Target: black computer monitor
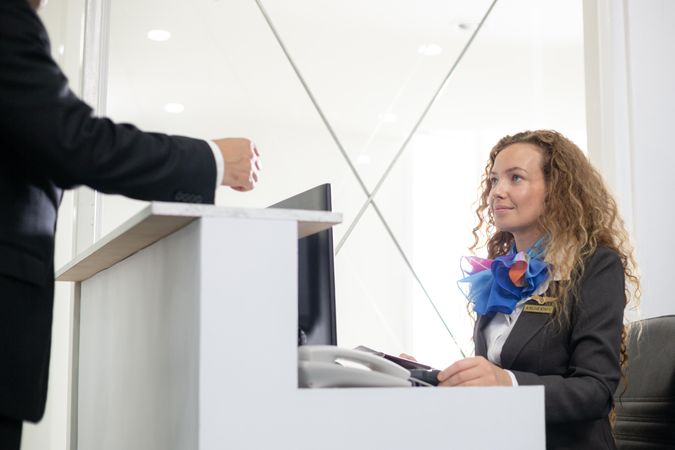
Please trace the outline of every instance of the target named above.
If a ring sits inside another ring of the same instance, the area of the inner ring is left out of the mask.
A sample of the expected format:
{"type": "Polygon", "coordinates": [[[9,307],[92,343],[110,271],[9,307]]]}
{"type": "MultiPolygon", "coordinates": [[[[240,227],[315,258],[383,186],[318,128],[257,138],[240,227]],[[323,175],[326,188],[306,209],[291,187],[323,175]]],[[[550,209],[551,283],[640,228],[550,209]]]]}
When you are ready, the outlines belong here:
{"type": "MultiPolygon", "coordinates": [[[[315,345],[337,345],[335,303],[334,266],[332,231],[329,227],[329,229],[301,239],[298,243],[298,345],[310,344],[315,345]]],[[[270,206],[270,208],[277,208],[331,211],[331,189],[330,184],[323,184],[270,206]]]]}

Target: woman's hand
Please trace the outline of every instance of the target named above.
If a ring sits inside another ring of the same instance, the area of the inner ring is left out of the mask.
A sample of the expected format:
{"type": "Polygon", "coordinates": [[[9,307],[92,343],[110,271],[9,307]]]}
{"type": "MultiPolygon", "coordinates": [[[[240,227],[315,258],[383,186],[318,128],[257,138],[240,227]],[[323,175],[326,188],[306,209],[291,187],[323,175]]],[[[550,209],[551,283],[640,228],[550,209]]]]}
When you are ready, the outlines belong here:
{"type": "Polygon", "coordinates": [[[465,358],[456,362],[439,373],[438,377],[440,386],[512,386],[511,378],[507,372],[490,362],[482,356],[465,358]]]}

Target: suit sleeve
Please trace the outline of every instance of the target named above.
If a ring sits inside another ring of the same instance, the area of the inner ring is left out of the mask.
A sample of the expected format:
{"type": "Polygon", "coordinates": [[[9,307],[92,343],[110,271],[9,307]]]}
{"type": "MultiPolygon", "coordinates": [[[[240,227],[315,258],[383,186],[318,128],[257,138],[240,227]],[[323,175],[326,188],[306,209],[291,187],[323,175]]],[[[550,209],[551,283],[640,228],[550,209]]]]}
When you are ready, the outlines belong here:
{"type": "Polygon", "coordinates": [[[3,0],[0,4],[0,130],[4,163],[21,164],[53,181],[58,187],[67,188],[83,184],[105,193],[116,193],[143,200],[213,202],[215,194],[216,166],[211,150],[205,141],[185,137],[143,132],[131,125],[113,123],[110,119],[94,117],[91,108],[75,96],[70,90],[66,79],[50,55],[48,38],[44,26],[25,0],[3,0]]]}
{"type": "Polygon", "coordinates": [[[606,248],[601,248],[589,259],[582,280],[579,298],[572,308],[569,345],[570,358],[566,375],[540,375],[528,372],[512,370],[520,385],[545,385],[546,422],[554,423],[596,419],[607,416],[613,403],[613,395],[617,387],[620,376],[619,356],[624,306],[624,285],[625,281],[622,263],[616,253],[606,248]]]}

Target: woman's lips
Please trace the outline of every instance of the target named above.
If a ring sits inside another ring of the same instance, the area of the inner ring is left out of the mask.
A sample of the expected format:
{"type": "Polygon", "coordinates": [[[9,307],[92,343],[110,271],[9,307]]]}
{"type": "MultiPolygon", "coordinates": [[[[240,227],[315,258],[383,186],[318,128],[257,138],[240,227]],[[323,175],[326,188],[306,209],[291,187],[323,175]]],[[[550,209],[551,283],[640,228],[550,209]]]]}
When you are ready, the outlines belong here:
{"type": "Polygon", "coordinates": [[[496,214],[503,214],[508,212],[514,209],[513,207],[500,206],[498,207],[493,207],[493,213],[496,214]]]}

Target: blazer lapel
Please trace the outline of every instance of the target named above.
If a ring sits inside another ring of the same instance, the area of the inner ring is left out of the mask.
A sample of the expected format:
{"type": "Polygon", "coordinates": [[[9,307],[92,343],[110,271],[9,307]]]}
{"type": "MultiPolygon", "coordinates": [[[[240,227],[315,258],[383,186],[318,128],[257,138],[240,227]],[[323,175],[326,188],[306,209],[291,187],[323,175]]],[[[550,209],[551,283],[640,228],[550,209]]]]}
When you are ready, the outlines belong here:
{"type": "MultiPolygon", "coordinates": [[[[503,346],[501,354],[501,367],[506,369],[510,368],[519,354],[528,342],[541,330],[551,317],[550,314],[522,311],[512,330],[503,346]]],[[[527,304],[536,304],[534,300],[524,303],[527,304]]]]}
{"type": "Polygon", "coordinates": [[[479,316],[474,328],[474,336],[475,356],[482,356],[487,357],[487,345],[483,331],[485,327],[490,321],[494,315],[490,315],[488,316],[479,316]]]}

